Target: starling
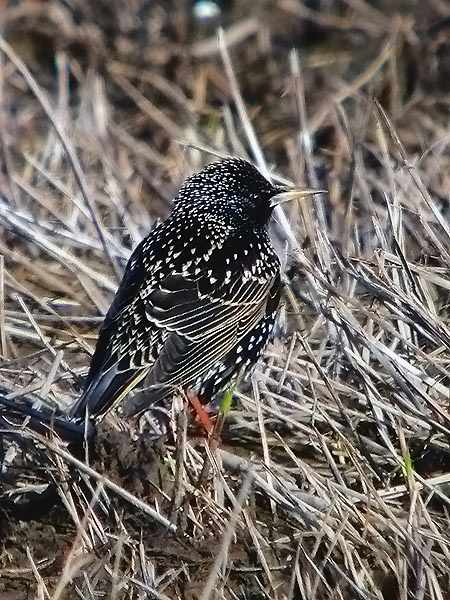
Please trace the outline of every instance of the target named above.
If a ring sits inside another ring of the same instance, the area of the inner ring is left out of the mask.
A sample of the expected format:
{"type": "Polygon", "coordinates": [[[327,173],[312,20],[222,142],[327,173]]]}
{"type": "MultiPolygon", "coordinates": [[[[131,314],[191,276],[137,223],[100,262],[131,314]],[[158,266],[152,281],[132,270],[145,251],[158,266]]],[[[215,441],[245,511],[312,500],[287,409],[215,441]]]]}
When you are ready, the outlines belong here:
{"type": "Polygon", "coordinates": [[[251,163],[241,159],[231,158],[211,164],[186,180],[174,200],[173,209],[167,220],[158,224],[137,247],[130,258],[121,283],[101,328],[83,393],[70,415],[84,420],[86,409],[91,417],[101,417],[145,379],[146,392],[127,414],[138,415],[152,407],[160,406],[179,388],[195,392],[202,403],[208,403],[254,366],[261,354],[273,328],[280,299],[280,263],[269,238],[268,225],[274,206],[293,194],[271,184],[251,163]]]}

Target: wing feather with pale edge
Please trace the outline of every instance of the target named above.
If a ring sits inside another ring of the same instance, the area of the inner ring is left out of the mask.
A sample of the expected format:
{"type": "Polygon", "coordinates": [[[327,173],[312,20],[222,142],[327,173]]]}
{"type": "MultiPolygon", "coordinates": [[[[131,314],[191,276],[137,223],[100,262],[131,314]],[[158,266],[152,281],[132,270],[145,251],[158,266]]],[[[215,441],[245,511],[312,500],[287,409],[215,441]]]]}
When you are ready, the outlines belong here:
{"type": "Polygon", "coordinates": [[[201,279],[195,280],[174,276],[164,281],[160,288],[148,296],[147,318],[157,326],[165,329],[170,332],[158,357],[147,376],[146,383],[149,393],[142,403],[133,406],[132,414],[136,414],[147,408],[149,404],[168,394],[174,387],[187,385],[206,373],[215,362],[224,358],[239,342],[248,333],[252,330],[265,313],[267,299],[271,290],[279,285],[279,276],[263,282],[253,277],[243,281],[241,273],[235,273],[235,279],[218,288],[201,291],[204,283],[201,279]]]}

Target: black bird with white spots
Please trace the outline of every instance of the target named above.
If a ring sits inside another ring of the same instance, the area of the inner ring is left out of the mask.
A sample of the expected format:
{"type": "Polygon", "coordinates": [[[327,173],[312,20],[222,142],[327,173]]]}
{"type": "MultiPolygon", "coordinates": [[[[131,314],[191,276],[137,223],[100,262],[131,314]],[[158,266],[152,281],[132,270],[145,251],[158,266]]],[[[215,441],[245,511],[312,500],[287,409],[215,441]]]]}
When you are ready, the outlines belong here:
{"type": "Polygon", "coordinates": [[[86,410],[94,418],[102,416],[140,382],[145,380],[146,392],[132,410],[138,414],[168,401],[176,389],[192,390],[207,404],[233,383],[239,375],[249,371],[261,355],[274,325],[280,297],[280,264],[269,237],[268,226],[273,208],[273,198],[283,190],[269,182],[255,167],[245,160],[231,158],[211,164],[186,180],[176,196],[170,216],[155,227],[133,252],[116,295],[102,325],[83,394],[72,411],[73,418],[84,418],[86,410]]]}

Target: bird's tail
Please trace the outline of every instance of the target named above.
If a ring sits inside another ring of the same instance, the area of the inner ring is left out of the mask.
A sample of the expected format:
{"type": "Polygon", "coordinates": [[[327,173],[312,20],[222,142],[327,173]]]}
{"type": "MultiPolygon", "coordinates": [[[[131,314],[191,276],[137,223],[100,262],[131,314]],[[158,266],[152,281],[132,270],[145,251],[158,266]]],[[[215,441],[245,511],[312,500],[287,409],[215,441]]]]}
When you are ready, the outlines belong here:
{"type": "Polygon", "coordinates": [[[71,444],[81,443],[87,438],[89,439],[93,434],[93,426],[88,423],[86,428],[84,422],[70,420],[62,413],[58,414],[44,408],[40,409],[33,408],[29,402],[21,402],[20,404],[0,394],[0,436],[9,434],[14,436],[14,429],[23,424],[37,433],[44,434],[52,430],[65,442],[71,444]]]}
{"type": "Polygon", "coordinates": [[[79,421],[84,420],[87,412],[89,417],[97,421],[101,419],[108,412],[122,400],[128,393],[144,379],[148,372],[148,368],[122,371],[112,368],[105,372],[101,372],[94,378],[88,382],[82,395],[72,408],[70,412],[71,417],[79,421]]]}

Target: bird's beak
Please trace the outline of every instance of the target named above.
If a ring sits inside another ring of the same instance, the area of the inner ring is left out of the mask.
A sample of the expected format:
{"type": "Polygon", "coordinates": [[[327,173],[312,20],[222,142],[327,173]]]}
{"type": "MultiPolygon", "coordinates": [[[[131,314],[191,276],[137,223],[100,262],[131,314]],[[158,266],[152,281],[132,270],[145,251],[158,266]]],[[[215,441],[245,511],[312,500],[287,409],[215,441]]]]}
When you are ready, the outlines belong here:
{"type": "Polygon", "coordinates": [[[270,203],[271,209],[283,203],[294,200],[301,200],[306,197],[312,196],[318,194],[326,193],[326,190],[302,189],[299,188],[289,189],[290,190],[280,192],[272,197],[270,203]]]}

